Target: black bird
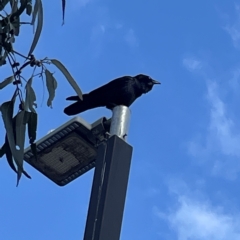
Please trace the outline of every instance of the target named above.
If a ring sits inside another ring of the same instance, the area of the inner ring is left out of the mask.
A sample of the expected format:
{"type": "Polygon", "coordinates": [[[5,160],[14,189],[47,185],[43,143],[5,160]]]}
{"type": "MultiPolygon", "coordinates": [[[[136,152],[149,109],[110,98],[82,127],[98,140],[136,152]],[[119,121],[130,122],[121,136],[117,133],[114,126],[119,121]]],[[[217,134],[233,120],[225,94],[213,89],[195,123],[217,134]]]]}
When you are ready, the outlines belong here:
{"type": "Polygon", "coordinates": [[[154,84],[160,84],[160,82],[154,80],[150,77],[146,75],[140,74],[134,77],[126,76],[118,78],[94,90],[87,94],[83,94],[83,100],[80,100],[78,96],[72,96],[67,98],[66,100],[73,100],[77,101],[64,109],[64,113],[68,115],[74,115],[85,111],[93,108],[102,107],[106,107],[109,109],[113,109],[115,106],[122,105],[129,107],[137,98],[151,90],[154,84]]]}

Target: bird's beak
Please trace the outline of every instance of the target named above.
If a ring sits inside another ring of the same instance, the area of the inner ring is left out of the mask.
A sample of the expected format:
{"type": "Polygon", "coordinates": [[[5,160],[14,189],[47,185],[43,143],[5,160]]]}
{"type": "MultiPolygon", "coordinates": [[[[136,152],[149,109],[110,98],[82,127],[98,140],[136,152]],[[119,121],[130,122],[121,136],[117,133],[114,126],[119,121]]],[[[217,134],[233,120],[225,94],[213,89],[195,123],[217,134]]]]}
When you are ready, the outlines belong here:
{"type": "Polygon", "coordinates": [[[152,79],[152,83],[155,84],[161,84],[159,81],[153,80],[152,79]]]}

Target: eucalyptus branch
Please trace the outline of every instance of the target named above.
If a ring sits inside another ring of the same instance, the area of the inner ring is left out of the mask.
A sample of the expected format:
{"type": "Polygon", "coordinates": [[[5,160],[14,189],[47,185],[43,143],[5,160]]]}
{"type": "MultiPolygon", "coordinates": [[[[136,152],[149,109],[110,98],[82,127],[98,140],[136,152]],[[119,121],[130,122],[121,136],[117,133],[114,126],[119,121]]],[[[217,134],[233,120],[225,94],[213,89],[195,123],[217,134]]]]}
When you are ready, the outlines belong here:
{"type": "Polygon", "coordinates": [[[8,23],[9,22],[5,19],[9,18],[9,21],[12,23],[15,19],[16,18],[20,16],[26,8],[28,3],[28,1],[23,1],[19,9],[10,16],[10,19],[9,16],[4,17],[1,21],[0,19],[0,24],[2,27],[7,25],[8,23]]]}
{"type": "MultiPolygon", "coordinates": [[[[15,86],[16,84],[16,90],[18,94],[20,102],[21,102],[23,101],[21,89],[19,87],[20,82],[21,84],[20,78],[18,74],[16,74],[18,71],[15,73],[13,68],[12,67],[13,76],[15,80],[13,83],[15,86]]],[[[9,54],[7,54],[8,62],[9,60],[10,65],[12,65],[11,60],[10,56],[11,57],[13,57],[9,54]]]]}
{"type": "Polygon", "coordinates": [[[21,4],[20,8],[15,12],[11,15],[10,20],[11,22],[14,21],[15,17],[19,17],[23,12],[26,8],[28,3],[28,1],[23,1],[21,4]]]}
{"type": "Polygon", "coordinates": [[[12,52],[26,59],[29,59],[29,57],[27,57],[20,53],[14,50],[12,50],[12,52]]]}

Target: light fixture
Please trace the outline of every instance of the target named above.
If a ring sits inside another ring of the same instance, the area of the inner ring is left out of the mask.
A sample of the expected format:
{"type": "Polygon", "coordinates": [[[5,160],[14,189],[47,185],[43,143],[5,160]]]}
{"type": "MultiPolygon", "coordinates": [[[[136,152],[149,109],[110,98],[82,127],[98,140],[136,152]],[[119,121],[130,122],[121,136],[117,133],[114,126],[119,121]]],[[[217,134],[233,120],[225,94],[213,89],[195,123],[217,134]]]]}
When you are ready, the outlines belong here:
{"type": "Polygon", "coordinates": [[[25,148],[24,160],[54,182],[60,186],[64,186],[91,169],[95,166],[95,161],[97,154],[97,148],[98,144],[105,140],[107,135],[106,135],[109,130],[111,120],[107,120],[105,117],[98,120],[92,124],[87,123],[85,120],[79,117],[74,117],[74,118],[51,132],[41,139],[36,142],[37,150],[37,158],[36,160],[29,146],[26,150],[25,148]]]}

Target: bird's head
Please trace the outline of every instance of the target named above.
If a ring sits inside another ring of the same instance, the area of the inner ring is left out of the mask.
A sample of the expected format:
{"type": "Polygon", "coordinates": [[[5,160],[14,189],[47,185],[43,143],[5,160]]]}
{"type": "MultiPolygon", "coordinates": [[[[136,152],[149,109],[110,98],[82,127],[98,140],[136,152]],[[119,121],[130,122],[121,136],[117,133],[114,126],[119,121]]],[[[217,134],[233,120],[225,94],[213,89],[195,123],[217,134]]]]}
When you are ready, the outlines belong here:
{"type": "Polygon", "coordinates": [[[134,77],[137,79],[137,80],[141,87],[142,92],[145,93],[149,92],[152,89],[153,85],[157,84],[161,84],[161,83],[155,80],[154,80],[149,76],[142,74],[140,74],[134,77]]]}

